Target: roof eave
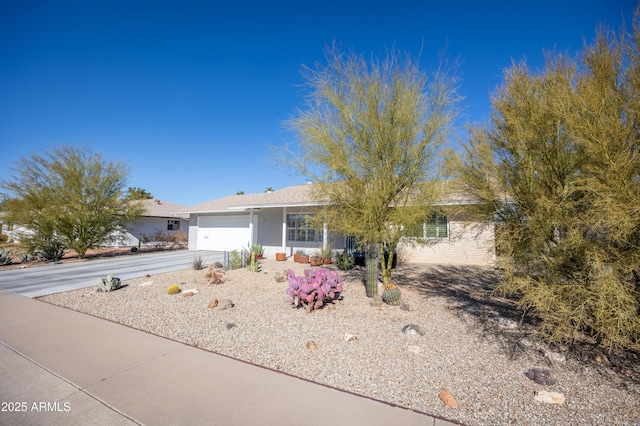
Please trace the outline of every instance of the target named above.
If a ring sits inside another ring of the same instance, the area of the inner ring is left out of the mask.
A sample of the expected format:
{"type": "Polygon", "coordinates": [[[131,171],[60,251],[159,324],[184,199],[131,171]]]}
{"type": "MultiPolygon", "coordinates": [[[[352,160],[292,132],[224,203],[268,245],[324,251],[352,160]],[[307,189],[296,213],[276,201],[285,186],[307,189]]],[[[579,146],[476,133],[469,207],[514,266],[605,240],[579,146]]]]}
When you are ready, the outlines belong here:
{"type": "Polygon", "coordinates": [[[244,205],[232,206],[228,207],[228,210],[245,210],[267,208],[273,208],[306,207],[315,207],[329,204],[326,202],[304,202],[302,203],[289,203],[267,204],[244,205]]]}

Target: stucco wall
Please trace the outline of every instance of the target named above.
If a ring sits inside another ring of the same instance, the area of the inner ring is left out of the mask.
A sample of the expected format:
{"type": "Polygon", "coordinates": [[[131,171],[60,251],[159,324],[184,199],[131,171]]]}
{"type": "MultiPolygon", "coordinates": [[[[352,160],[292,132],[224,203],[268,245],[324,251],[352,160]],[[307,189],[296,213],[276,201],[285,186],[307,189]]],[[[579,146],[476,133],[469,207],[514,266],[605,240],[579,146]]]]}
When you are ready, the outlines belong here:
{"type": "Polygon", "coordinates": [[[423,263],[483,265],[495,263],[495,251],[494,228],[491,223],[484,226],[470,224],[459,221],[450,221],[449,226],[449,238],[434,240],[427,245],[415,245],[401,244],[397,247],[400,261],[408,263],[423,263]]]}
{"type": "Polygon", "coordinates": [[[127,231],[124,240],[118,244],[124,246],[137,246],[141,235],[151,237],[158,231],[167,231],[167,224],[169,219],[174,220],[180,220],[180,230],[186,234],[189,229],[189,221],[179,218],[166,218],[144,217],[135,223],[130,224],[125,227],[127,231]]]}

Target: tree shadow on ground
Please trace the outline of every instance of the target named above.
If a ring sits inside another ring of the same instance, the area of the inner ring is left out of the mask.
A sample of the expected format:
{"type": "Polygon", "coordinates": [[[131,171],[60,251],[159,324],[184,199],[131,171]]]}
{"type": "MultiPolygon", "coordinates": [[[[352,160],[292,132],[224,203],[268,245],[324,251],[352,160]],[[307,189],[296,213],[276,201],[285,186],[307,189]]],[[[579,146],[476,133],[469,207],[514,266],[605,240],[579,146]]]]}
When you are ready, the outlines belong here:
{"type": "Polygon", "coordinates": [[[497,295],[493,291],[494,285],[500,280],[500,271],[493,267],[465,265],[421,265],[403,264],[393,271],[393,281],[402,288],[413,289],[426,298],[433,297],[442,297],[448,300],[450,309],[460,318],[467,322],[471,319],[476,324],[481,338],[495,340],[511,360],[524,356],[532,357],[540,362],[553,363],[546,354],[561,354],[584,365],[591,365],[603,374],[613,375],[626,381],[640,383],[640,354],[636,351],[606,351],[585,336],[568,344],[545,344],[538,333],[539,319],[519,308],[515,300],[497,295]]]}

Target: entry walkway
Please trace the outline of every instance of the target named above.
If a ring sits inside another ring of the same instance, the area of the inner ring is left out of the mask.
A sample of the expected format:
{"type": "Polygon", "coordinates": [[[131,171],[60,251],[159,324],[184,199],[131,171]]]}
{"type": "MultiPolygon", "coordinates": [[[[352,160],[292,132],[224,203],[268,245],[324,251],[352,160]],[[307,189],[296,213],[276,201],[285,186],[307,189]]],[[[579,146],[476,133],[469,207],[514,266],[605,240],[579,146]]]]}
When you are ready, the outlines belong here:
{"type": "Polygon", "coordinates": [[[103,320],[0,290],[0,421],[0,425],[239,425],[395,425],[445,426],[456,424],[420,413],[389,405],[258,367],[103,320]]]}

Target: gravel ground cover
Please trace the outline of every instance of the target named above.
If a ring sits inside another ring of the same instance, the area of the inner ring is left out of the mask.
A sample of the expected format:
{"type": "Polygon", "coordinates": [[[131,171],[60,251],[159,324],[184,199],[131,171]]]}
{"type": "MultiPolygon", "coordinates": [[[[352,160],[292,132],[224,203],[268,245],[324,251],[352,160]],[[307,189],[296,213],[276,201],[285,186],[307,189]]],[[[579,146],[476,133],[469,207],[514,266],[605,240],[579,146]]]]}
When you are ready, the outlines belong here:
{"type": "Polygon", "coordinates": [[[242,270],[227,271],[221,285],[206,284],[206,270],[189,269],[124,281],[124,288],[108,293],[97,292],[93,287],[46,296],[40,300],[103,318],[187,344],[348,391],[470,425],[640,425],[640,373],[635,353],[619,357],[591,347],[549,347],[536,341],[529,322],[522,320],[510,301],[493,297],[487,292],[488,284],[496,277],[492,270],[474,267],[400,265],[394,272],[394,279],[402,290],[403,306],[377,305],[365,296],[362,268],[339,273],[346,280],[342,299],[310,313],[292,307],[285,292],[288,284],[275,279],[291,268],[299,275],[310,266],[264,259],[259,273],[242,270]],[[564,404],[540,402],[539,398],[549,392],[561,394],[564,404]],[[235,306],[227,309],[207,307],[213,299],[230,299],[235,306]],[[439,397],[445,389],[456,399],[457,407],[448,406],[439,397]],[[425,335],[404,333],[403,328],[410,324],[417,326],[425,335]],[[183,293],[168,296],[165,289],[172,284],[179,285],[183,293]],[[183,296],[189,289],[198,289],[192,297],[183,296]]]}

